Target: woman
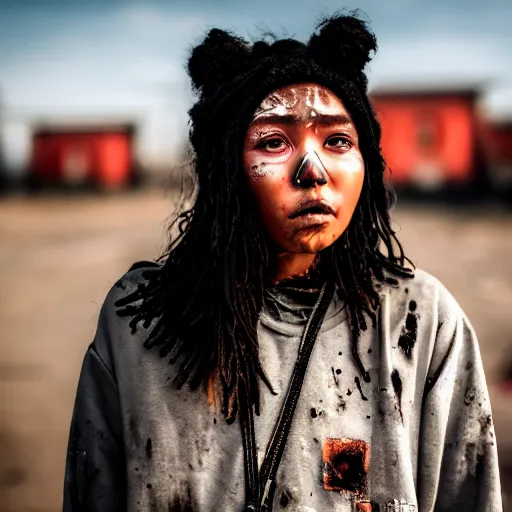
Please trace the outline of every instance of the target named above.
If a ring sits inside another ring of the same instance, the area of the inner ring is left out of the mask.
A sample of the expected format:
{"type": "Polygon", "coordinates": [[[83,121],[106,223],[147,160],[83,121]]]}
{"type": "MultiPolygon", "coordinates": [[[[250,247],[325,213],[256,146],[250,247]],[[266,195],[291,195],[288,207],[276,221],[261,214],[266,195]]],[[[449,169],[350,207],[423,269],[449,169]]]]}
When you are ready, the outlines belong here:
{"type": "Polygon", "coordinates": [[[192,52],[187,66],[198,98],[190,112],[197,194],[193,208],[178,215],[179,233],[159,263],[137,263],[111,290],[102,309],[96,336],[85,357],[72,422],[65,485],[65,510],[265,511],[282,509],[302,511],[394,510],[399,511],[501,511],[497,457],[488,395],[475,333],[455,300],[435,278],[410,266],[389,223],[390,196],[383,179],[385,164],[380,151],[380,128],[368,98],[364,69],[377,45],[365,22],[354,16],[337,16],[322,22],[307,44],[291,40],[249,43],[216,28],[192,52]]]}

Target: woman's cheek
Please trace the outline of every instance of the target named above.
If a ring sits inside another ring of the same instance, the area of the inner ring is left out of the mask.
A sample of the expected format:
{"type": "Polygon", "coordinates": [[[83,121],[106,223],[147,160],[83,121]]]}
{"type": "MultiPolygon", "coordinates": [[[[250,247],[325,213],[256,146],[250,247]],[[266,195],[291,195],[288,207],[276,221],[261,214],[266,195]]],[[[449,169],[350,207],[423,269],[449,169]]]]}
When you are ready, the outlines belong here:
{"type": "Polygon", "coordinates": [[[350,152],[333,156],[328,155],[324,155],[323,162],[326,168],[332,172],[336,173],[338,175],[342,175],[347,177],[352,176],[357,176],[360,174],[364,173],[364,161],[361,154],[358,152],[350,152]]]}
{"type": "Polygon", "coordinates": [[[260,158],[253,158],[249,160],[247,166],[247,173],[249,178],[255,180],[263,178],[267,176],[272,172],[272,168],[268,161],[260,158]]]}

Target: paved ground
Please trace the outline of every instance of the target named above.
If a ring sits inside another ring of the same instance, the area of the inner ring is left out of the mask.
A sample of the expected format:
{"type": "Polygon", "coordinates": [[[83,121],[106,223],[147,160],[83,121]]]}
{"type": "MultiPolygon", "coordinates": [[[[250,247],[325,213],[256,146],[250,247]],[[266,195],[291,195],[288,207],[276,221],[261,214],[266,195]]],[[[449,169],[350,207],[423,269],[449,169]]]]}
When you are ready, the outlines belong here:
{"type": "MultiPolygon", "coordinates": [[[[134,261],[158,255],[164,241],[166,218],[173,207],[171,199],[160,193],[145,192],[121,196],[12,199],[0,201],[0,510],[7,512],[52,512],[60,509],[62,481],[69,422],[82,357],[94,333],[98,310],[110,286],[134,261]]],[[[408,253],[418,265],[439,277],[462,304],[479,335],[486,370],[491,389],[498,440],[504,465],[512,468],[512,393],[506,394],[500,384],[507,361],[512,361],[512,214],[490,209],[471,210],[405,206],[396,211],[395,220],[401,227],[401,239],[408,253]]]]}

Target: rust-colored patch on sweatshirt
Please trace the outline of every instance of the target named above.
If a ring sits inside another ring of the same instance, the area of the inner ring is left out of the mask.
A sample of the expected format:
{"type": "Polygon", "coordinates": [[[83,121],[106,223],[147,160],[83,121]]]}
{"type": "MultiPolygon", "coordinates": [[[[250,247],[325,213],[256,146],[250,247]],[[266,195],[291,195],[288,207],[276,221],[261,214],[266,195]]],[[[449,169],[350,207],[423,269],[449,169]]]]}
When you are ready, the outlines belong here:
{"type": "Polygon", "coordinates": [[[361,497],[366,496],[367,490],[367,474],[369,469],[370,457],[370,445],[364,441],[340,438],[330,438],[325,441],[322,449],[323,471],[323,478],[324,488],[329,491],[335,491],[339,492],[343,491],[351,493],[361,497]]]}

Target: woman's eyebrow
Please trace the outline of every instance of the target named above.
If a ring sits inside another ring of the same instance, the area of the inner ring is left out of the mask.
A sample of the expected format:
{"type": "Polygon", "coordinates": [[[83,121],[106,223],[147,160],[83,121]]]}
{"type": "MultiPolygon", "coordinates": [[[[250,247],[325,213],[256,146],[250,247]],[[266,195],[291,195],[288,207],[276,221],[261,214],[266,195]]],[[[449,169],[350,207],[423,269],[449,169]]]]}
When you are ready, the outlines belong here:
{"type": "Polygon", "coordinates": [[[265,124],[270,123],[291,125],[295,124],[299,124],[303,121],[301,117],[293,114],[281,114],[271,113],[267,114],[263,113],[256,116],[253,120],[251,124],[265,124]]]}
{"type": "Polygon", "coordinates": [[[337,125],[343,125],[349,127],[354,127],[353,123],[349,116],[345,114],[326,114],[316,113],[316,115],[311,117],[310,121],[312,121],[316,124],[324,126],[337,125]]]}

